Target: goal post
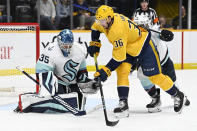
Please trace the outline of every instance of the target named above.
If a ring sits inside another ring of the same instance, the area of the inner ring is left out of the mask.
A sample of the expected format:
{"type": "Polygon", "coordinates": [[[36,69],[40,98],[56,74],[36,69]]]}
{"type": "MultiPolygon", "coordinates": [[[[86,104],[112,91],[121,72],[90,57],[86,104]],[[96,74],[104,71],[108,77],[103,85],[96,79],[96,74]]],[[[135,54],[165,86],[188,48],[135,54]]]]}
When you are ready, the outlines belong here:
{"type": "Polygon", "coordinates": [[[36,85],[30,80],[24,76],[21,72],[16,69],[17,66],[19,66],[28,73],[35,77],[35,68],[36,62],[39,57],[40,51],[40,31],[39,24],[37,23],[0,23],[0,92],[17,92],[21,93],[27,91],[34,91],[38,92],[39,87],[36,85]]]}

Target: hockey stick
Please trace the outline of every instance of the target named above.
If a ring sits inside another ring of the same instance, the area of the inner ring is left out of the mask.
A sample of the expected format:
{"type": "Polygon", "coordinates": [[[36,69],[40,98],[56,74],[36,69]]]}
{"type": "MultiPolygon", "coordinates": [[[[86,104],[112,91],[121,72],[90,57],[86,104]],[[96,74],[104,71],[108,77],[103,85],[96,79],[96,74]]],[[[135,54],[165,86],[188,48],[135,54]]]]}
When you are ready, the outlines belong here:
{"type": "Polygon", "coordinates": [[[156,33],[161,34],[161,32],[148,28],[144,26],[136,25],[133,23],[135,26],[140,27],[148,31],[151,31],[156,33]]]}
{"type": "MultiPolygon", "coordinates": [[[[119,120],[115,121],[109,121],[107,116],[107,112],[106,109],[104,96],[102,87],[100,77],[98,77],[98,81],[100,86],[100,91],[102,102],[103,109],[106,123],[107,126],[113,126],[118,125],[116,124],[120,121],[119,120]]],[[[97,72],[99,70],[98,67],[97,57],[94,53],[94,58],[96,70],[97,72]]]]}
{"type": "MultiPolygon", "coordinates": [[[[80,111],[71,106],[60,97],[61,96],[56,95],[55,96],[51,96],[52,98],[64,107],[70,112],[74,115],[77,116],[87,115],[86,114],[86,112],[84,111],[80,111]]],[[[37,84],[39,85],[39,82],[37,81],[26,72],[23,70],[18,66],[15,68],[18,69],[20,71],[26,76],[32,80],[37,84]]]]}
{"type": "Polygon", "coordinates": [[[23,73],[25,75],[32,80],[37,84],[39,85],[39,82],[37,81],[26,72],[19,67],[21,66],[17,66],[16,69],[17,69],[23,73]]]}
{"type": "Polygon", "coordinates": [[[90,12],[94,14],[96,13],[96,11],[92,9],[88,8],[87,7],[76,4],[73,4],[73,6],[79,8],[90,12]]]}

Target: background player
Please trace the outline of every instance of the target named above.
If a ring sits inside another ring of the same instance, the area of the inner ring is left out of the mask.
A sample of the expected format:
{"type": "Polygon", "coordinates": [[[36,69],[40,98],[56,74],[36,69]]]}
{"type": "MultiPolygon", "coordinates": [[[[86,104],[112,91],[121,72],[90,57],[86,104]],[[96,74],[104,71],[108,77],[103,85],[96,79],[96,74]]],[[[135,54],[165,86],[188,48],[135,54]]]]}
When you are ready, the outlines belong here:
{"type": "Polygon", "coordinates": [[[136,9],[136,10],[133,15],[132,20],[135,18],[135,22],[140,14],[141,17],[143,17],[148,20],[149,24],[152,25],[159,25],[159,21],[156,11],[148,6],[149,4],[149,0],[140,0],[140,4],[141,8],[136,9]]]}
{"type": "Polygon", "coordinates": [[[111,71],[117,70],[117,82],[119,99],[119,106],[114,109],[114,113],[126,116],[129,116],[128,98],[129,88],[129,81],[128,77],[130,73],[131,67],[136,59],[139,59],[139,63],[142,68],[143,74],[147,76],[150,80],[153,83],[160,86],[162,89],[172,96],[177,95],[178,99],[174,102],[175,111],[178,112],[182,109],[186,99],[183,93],[179,91],[177,87],[169,77],[161,73],[161,69],[159,57],[153,44],[150,40],[151,35],[148,31],[143,32],[137,27],[135,26],[133,22],[126,17],[120,14],[114,13],[112,8],[106,5],[102,5],[97,9],[96,14],[96,22],[92,26],[92,35],[91,33],[92,40],[88,49],[89,54],[92,56],[99,53],[101,45],[99,38],[100,37],[100,33],[104,33],[108,39],[113,45],[112,58],[107,64],[107,65],[94,74],[95,77],[100,77],[102,81],[106,81],[109,76],[111,75],[111,71]],[[179,106],[175,106],[178,102],[179,106]]]}
{"type": "Polygon", "coordinates": [[[70,30],[66,29],[58,34],[55,38],[57,38],[57,41],[50,43],[48,47],[46,47],[44,51],[40,56],[37,62],[36,67],[36,73],[39,78],[40,88],[39,94],[28,93],[20,95],[19,100],[19,105],[15,111],[20,112],[64,112],[68,111],[54,100],[51,96],[55,96],[56,95],[61,96],[62,99],[66,101],[69,105],[71,107],[79,108],[79,110],[83,110],[83,104],[85,98],[84,93],[92,94],[97,92],[98,85],[96,81],[88,78],[88,73],[86,67],[86,60],[85,62],[87,52],[85,48],[81,45],[77,43],[74,43],[74,39],[73,34],[70,30]],[[78,94],[75,96],[69,97],[68,93],[72,92],[76,92],[78,94]]]}
{"type": "MultiPolygon", "coordinates": [[[[174,66],[174,64],[170,57],[169,58],[168,48],[165,41],[169,41],[162,38],[161,38],[159,34],[154,32],[151,32],[151,39],[155,45],[159,54],[161,66],[162,68],[162,73],[170,77],[175,84],[176,80],[176,76],[174,66]]],[[[160,24],[159,24],[157,15],[155,10],[149,7],[148,8],[149,0],[141,0],[141,8],[137,9],[134,14],[133,17],[134,22],[138,24],[140,26],[148,28],[161,32],[160,28],[160,24]]],[[[152,99],[151,103],[146,106],[147,107],[149,112],[161,111],[160,108],[161,104],[160,97],[160,89],[158,88],[156,89],[155,85],[151,83],[151,81],[144,75],[143,74],[142,69],[140,66],[138,69],[138,77],[143,87],[146,91],[151,97],[152,99]]],[[[190,104],[189,103],[189,100],[186,99],[186,105],[190,104]]],[[[177,99],[176,94],[174,98],[175,99],[177,99]]],[[[163,32],[167,30],[162,30],[163,32]]]]}

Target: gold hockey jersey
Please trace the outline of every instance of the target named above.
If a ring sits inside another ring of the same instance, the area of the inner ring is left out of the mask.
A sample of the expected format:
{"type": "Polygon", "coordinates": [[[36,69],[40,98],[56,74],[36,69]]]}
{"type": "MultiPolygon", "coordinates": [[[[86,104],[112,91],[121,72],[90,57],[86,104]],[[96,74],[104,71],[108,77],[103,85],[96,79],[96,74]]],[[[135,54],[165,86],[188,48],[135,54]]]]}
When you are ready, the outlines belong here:
{"type": "Polygon", "coordinates": [[[146,30],[145,32],[140,30],[139,28],[134,25],[135,23],[133,22],[128,18],[121,14],[115,13],[114,14],[114,19],[113,23],[109,29],[106,29],[102,27],[99,23],[95,22],[94,23],[91,28],[93,30],[95,30],[105,34],[109,41],[113,46],[113,50],[112,57],[117,61],[122,61],[126,59],[126,54],[128,54],[132,56],[137,56],[139,55],[141,51],[145,41],[148,35],[148,33],[146,30]]]}

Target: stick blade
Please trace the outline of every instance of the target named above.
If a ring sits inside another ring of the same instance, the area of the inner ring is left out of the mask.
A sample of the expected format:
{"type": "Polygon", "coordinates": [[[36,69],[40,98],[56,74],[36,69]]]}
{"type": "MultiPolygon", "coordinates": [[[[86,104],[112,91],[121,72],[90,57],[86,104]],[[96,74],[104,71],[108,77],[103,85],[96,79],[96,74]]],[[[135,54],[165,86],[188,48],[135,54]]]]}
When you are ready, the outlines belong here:
{"type": "Polygon", "coordinates": [[[106,121],[106,125],[109,126],[116,126],[118,124],[119,120],[115,121],[106,121]]]}

